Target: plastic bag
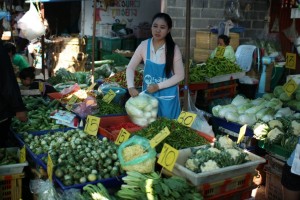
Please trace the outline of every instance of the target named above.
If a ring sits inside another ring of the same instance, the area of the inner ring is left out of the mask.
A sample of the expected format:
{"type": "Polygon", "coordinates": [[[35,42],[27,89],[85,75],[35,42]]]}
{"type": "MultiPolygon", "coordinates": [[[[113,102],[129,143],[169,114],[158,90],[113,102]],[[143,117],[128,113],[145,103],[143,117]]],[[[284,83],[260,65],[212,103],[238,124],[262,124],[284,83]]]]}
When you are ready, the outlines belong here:
{"type": "Polygon", "coordinates": [[[136,171],[142,173],[150,173],[154,171],[154,169],[156,158],[156,153],[155,149],[151,147],[148,139],[135,135],[128,140],[124,142],[119,146],[118,151],[118,157],[120,160],[121,167],[126,171],[136,171]],[[143,148],[141,149],[143,153],[143,154],[138,155],[139,151],[140,152],[138,147],[143,148]],[[131,160],[127,160],[129,156],[131,160]],[[133,149],[128,149],[131,148],[133,149]]]}
{"type": "Polygon", "coordinates": [[[290,41],[290,42],[294,43],[298,36],[298,33],[296,29],[295,23],[295,19],[293,19],[293,21],[291,25],[291,26],[284,30],[283,31],[285,35],[290,41]]]}
{"type": "Polygon", "coordinates": [[[97,104],[97,100],[93,97],[89,96],[81,103],[77,104],[73,104],[73,106],[72,111],[82,118],[86,118],[88,115],[92,115],[96,113],[97,113],[97,108],[98,110],[97,104]]]}
{"type": "Polygon", "coordinates": [[[156,120],[157,116],[158,108],[158,100],[154,97],[149,95],[142,92],[136,97],[130,97],[128,101],[126,101],[125,106],[126,111],[130,118],[132,122],[140,126],[144,127],[156,120]]]}
{"type": "Polygon", "coordinates": [[[31,41],[32,40],[37,38],[45,34],[45,28],[40,16],[37,10],[33,4],[34,3],[30,2],[30,7],[29,11],[26,12],[21,19],[18,20],[17,25],[18,23],[18,28],[21,29],[21,34],[24,35],[25,38],[31,41]]]}
{"type": "Polygon", "coordinates": [[[78,92],[76,91],[80,90],[80,86],[76,83],[72,86],[67,88],[65,88],[60,92],[63,96],[66,95],[70,94],[71,93],[78,92]]]}
{"type": "Polygon", "coordinates": [[[194,113],[198,115],[197,116],[191,127],[192,128],[199,131],[211,136],[214,137],[214,133],[212,129],[212,126],[210,126],[204,116],[205,114],[205,112],[197,108],[192,100],[190,96],[190,91],[188,94],[188,112],[194,113]]]}
{"type": "Polygon", "coordinates": [[[85,200],[85,198],[81,195],[81,191],[80,189],[70,188],[72,189],[65,190],[62,195],[61,200],[85,200]]]}
{"type": "Polygon", "coordinates": [[[48,180],[45,181],[41,179],[36,179],[34,180],[30,180],[30,188],[31,192],[38,195],[38,199],[41,200],[59,200],[61,199],[61,195],[56,191],[54,185],[53,187],[53,183],[48,180]]]}

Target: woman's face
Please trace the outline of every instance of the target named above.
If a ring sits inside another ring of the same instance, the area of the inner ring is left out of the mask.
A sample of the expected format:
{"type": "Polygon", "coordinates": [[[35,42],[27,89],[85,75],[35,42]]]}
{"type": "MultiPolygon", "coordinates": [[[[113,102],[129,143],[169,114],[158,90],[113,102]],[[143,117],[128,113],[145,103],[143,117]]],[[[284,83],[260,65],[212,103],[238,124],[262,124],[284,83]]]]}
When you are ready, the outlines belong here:
{"type": "Polygon", "coordinates": [[[218,45],[221,46],[226,46],[223,39],[219,38],[218,41],[218,45]]]}
{"type": "Polygon", "coordinates": [[[152,35],[154,39],[161,40],[165,38],[166,36],[170,31],[170,30],[165,20],[161,18],[157,18],[153,21],[151,29],[152,31],[152,35]]]}
{"type": "Polygon", "coordinates": [[[33,80],[29,77],[25,78],[27,79],[21,79],[21,81],[22,85],[26,86],[30,86],[32,84],[33,80]]]}

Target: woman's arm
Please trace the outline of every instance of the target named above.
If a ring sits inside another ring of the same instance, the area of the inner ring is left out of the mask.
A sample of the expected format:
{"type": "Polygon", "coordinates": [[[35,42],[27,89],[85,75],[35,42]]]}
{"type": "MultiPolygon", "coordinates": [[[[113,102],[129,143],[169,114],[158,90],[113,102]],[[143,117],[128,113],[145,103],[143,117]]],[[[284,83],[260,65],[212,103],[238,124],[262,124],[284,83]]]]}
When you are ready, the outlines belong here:
{"type": "Polygon", "coordinates": [[[162,89],[167,88],[173,86],[177,84],[184,79],[185,74],[184,73],[184,67],[182,59],[182,55],[180,51],[178,46],[176,45],[175,44],[174,54],[174,58],[173,69],[174,67],[173,75],[172,77],[162,82],[158,83],[159,90],[160,89],[162,89]]]}

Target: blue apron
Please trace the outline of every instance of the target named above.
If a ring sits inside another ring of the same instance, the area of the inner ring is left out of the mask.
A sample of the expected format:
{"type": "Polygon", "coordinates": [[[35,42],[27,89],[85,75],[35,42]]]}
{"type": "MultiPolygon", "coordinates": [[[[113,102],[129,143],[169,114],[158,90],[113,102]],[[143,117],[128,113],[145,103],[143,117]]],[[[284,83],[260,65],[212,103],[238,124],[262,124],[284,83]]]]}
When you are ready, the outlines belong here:
{"type": "MultiPolygon", "coordinates": [[[[161,117],[165,117],[171,119],[177,119],[180,113],[181,107],[180,109],[179,91],[178,87],[179,86],[175,85],[158,91],[152,94],[155,98],[156,97],[159,103],[158,110],[158,116],[161,117]]],[[[148,85],[153,84],[157,84],[167,79],[165,72],[165,64],[159,64],[155,63],[150,60],[150,53],[151,39],[148,40],[147,52],[147,56],[145,65],[144,69],[143,86],[143,91],[146,90],[148,85]]]]}

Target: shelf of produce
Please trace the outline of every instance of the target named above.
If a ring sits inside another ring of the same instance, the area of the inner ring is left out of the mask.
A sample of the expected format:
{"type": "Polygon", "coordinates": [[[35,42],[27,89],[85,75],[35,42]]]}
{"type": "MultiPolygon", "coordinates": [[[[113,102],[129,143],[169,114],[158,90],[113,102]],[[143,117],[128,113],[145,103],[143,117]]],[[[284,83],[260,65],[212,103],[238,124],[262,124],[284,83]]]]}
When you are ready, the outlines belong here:
{"type": "Polygon", "coordinates": [[[226,81],[233,80],[241,78],[245,76],[246,72],[238,72],[236,73],[226,74],[213,77],[205,79],[210,83],[217,83],[226,81]]]}

